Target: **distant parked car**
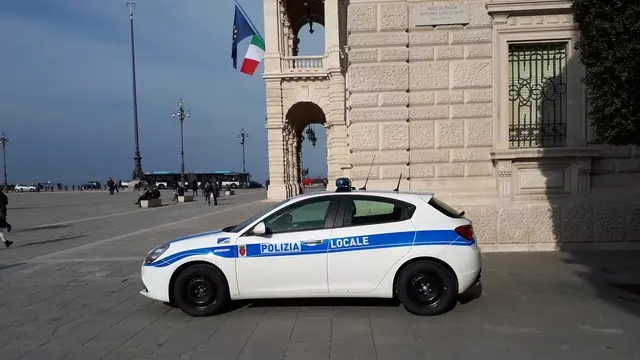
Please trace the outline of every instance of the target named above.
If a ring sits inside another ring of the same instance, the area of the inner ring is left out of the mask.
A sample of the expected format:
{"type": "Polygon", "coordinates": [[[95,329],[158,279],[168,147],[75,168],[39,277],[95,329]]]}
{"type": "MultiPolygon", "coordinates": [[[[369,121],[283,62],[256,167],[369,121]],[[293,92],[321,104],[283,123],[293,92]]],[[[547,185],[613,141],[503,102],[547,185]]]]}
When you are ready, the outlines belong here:
{"type": "Polygon", "coordinates": [[[92,189],[98,190],[102,188],[101,185],[101,183],[97,181],[89,181],[81,186],[81,187],[83,190],[92,189]]]}
{"type": "Polygon", "coordinates": [[[250,180],[248,186],[246,187],[251,188],[262,188],[263,186],[262,184],[252,180],[250,180]]]}
{"type": "Polygon", "coordinates": [[[36,187],[32,185],[28,185],[18,184],[14,186],[14,191],[17,192],[34,192],[36,191],[36,187]]]}

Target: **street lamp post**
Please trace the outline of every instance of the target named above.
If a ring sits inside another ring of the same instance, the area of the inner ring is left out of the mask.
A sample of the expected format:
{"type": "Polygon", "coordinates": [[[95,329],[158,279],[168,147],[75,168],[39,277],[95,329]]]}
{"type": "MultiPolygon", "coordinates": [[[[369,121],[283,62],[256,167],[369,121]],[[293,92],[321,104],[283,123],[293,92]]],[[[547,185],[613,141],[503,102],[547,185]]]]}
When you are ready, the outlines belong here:
{"type": "Polygon", "coordinates": [[[135,53],[134,34],[134,10],[136,3],[132,1],[125,3],[129,9],[130,23],[131,60],[132,68],[133,105],[135,150],[134,155],[134,162],[133,179],[141,180],[143,175],[139,143],[138,126],[137,88],[136,81],[135,53]]]}
{"type": "Polygon", "coordinates": [[[0,135],[0,143],[2,146],[3,158],[4,178],[4,192],[8,192],[7,168],[6,165],[6,145],[10,143],[6,136],[4,132],[0,135]]]}
{"type": "Polygon", "coordinates": [[[185,119],[191,116],[190,110],[186,111],[185,112],[184,103],[181,97],[178,103],[178,110],[172,114],[172,118],[177,118],[180,122],[180,127],[181,149],[181,183],[180,187],[184,187],[185,179],[185,174],[184,169],[185,171],[184,160],[184,153],[183,130],[183,124],[185,119]]]}
{"type": "Polygon", "coordinates": [[[242,157],[243,169],[243,173],[246,173],[245,151],[245,140],[248,139],[249,136],[245,132],[243,128],[242,128],[240,133],[238,136],[238,140],[239,140],[242,147],[242,157]]]}

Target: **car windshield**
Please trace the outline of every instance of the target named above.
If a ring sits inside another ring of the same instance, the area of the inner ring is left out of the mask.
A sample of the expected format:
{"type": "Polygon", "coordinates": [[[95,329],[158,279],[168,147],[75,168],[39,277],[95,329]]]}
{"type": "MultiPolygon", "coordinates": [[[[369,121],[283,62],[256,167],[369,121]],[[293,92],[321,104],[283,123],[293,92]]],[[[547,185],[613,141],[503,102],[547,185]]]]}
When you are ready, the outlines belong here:
{"type": "Polygon", "coordinates": [[[235,233],[239,232],[246,227],[258,219],[274,209],[279,206],[289,201],[289,199],[286,199],[282,201],[259,212],[247,219],[241,223],[228,230],[228,232],[232,232],[235,233]]]}

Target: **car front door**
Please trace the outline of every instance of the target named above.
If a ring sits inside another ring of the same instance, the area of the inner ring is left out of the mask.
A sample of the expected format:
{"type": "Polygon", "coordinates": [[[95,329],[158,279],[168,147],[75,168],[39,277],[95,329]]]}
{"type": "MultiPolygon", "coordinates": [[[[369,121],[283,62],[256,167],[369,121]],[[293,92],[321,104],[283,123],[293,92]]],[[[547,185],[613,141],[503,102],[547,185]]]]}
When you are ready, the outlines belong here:
{"type": "Polygon", "coordinates": [[[323,294],[328,294],[327,265],[327,247],[340,198],[336,196],[322,196],[296,202],[268,216],[262,221],[265,225],[266,235],[255,235],[251,229],[238,238],[238,257],[236,261],[236,269],[239,292],[242,297],[268,297],[323,294]]]}
{"type": "Polygon", "coordinates": [[[415,237],[415,228],[409,219],[415,210],[415,206],[401,201],[383,197],[368,195],[344,195],[340,205],[335,224],[328,247],[328,277],[330,293],[364,293],[373,291],[378,285],[390,268],[401,258],[409,252],[415,237]]]}

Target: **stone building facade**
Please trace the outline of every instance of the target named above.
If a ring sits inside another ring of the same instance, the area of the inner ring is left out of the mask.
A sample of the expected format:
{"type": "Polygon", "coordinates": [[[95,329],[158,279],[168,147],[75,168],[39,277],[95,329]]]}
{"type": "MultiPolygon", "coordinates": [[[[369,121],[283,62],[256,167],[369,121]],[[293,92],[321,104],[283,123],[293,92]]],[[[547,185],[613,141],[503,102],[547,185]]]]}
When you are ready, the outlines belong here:
{"type": "Polygon", "coordinates": [[[269,199],[280,199],[300,193],[299,153],[303,128],[312,123],[322,123],[327,129],[327,149],[330,186],[338,176],[350,177],[358,187],[369,177],[367,189],[394,189],[400,180],[400,190],[436,193],[438,197],[465,211],[472,220],[484,251],[515,251],[640,248],[640,149],[632,147],[613,148],[599,144],[588,122],[588,100],[582,78],[584,71],[575,48],[579,35],[568,0],[440,0],[436,1],[350,0],[264,0],[266,45],[265,70],[270,176],[269,199]],[[315,57],[297,57],[297,32],[308,20],[325,25],[325,55],[315,57]]]}

